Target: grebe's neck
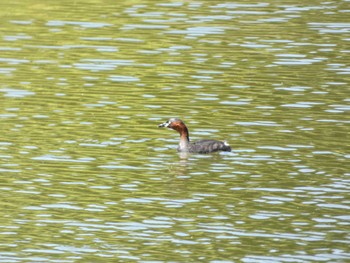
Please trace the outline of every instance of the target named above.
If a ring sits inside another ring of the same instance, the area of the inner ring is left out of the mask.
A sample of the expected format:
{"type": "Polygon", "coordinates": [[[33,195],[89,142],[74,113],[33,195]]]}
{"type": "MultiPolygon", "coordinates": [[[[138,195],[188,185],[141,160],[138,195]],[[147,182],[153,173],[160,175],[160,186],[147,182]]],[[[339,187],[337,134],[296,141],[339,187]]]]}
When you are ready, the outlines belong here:
{"type": "Polygon", "coordinates": [[[182,127],[178,131],[180,134],[180,140],[179,147],[179,151],[186,151],[188,149],[189,143],[189,134],[188,130],[186,126],[182,127]]]}

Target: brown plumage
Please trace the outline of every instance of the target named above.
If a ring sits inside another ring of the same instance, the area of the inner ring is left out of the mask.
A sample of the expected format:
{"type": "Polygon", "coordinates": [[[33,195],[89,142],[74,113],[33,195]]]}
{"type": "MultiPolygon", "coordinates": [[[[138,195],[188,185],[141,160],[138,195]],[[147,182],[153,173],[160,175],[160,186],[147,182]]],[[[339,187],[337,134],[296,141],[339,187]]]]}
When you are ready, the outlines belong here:
{"type": "Polygon", "coordinates": [[[219,151],[226,151],[230,152],[231,148],[228,143],[224,141],[210,140],[203,140],[197,141],[193,143],[190,143],[188,129],[182,120],[176,118],[172,118],[167,121],[161,124],[157,127],[165,127],[173,129],[180,133],[180,141],[179,145],[177,149],[180,152],[204,153],[207,153],[219,151]]]}

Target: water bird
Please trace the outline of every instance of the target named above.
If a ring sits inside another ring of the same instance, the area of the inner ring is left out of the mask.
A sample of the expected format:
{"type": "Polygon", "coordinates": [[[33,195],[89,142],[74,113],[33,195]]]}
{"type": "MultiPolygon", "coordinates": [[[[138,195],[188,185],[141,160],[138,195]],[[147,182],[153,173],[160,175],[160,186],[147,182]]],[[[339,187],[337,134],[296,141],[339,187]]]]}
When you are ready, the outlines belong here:
{"type": "Polygon", "coordinates": [[[177,118],[172,118],[167,121],[163,123],[158,125],[158,127],[166,127],[172,129],[176,131],[180,134],[180,140],[179,145],[177,149],[178,152],[203,153],[209,153],[213,152],[222,151],[230,152],[231,148],[226,141],[222,141],[206,139],[207,140],[201,140],[191,143],[189,137],[189,132],[187,127],[183,121],[177,118]]]}

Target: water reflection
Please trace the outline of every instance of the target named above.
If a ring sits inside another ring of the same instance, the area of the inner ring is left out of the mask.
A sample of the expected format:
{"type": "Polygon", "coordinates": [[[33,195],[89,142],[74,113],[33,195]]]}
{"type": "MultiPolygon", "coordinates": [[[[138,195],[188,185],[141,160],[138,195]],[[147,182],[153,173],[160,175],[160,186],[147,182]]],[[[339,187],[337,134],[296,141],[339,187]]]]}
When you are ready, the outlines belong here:
{"type": "Polygon", "coordinates": [[[348,162],[350,157],[347,145],[349,131],[347,114],[350,108],[347,87],[349,83],[348,35],[347,8],[344,2],[301,3],[285,2],[244,3],[184,2],[103,3],[91,1],[87,4],[63,1],[53,5],[35,1],[12,1],[3,5],[3,30],[0,47],[1,107],[0,165],[1,177],[1,228],[0,262],[36,261],[54,262],[99,261],[109,259],[119,262],[139,261],[210,262],[281,262],[285,261],[314,262],[326,261],[341,262],[349,260],[348,215],[348,162]],[[193,124],[193,141],[205,137],[216,139],[225,138],[230,142],[234,152],[208,155],[176,153],[178,134],[161,134],[156,127],[159,121],[176,115],[193,124]]]}

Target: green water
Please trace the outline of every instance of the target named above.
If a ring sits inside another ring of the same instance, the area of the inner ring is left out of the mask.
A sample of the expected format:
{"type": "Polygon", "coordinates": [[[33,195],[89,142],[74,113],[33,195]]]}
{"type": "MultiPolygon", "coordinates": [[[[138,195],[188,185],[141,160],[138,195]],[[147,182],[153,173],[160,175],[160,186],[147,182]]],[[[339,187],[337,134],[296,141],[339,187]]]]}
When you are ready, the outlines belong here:
{"type": "Polygon", "coordinates": [[[349,1],[307,1],[232,2],[218,1],[37,1],[27,0],[0,4],[0,128],[0,262],[345,262],[350,260],[349,240],[349,130],[349,73],[349,1]],[[157,125],[171,117],[181,117],[188,125],[192,140],[209,138],[229,141],[233,153],[182,156],[177,153],[178,135],[173,130],[158,129],[157,125]]]}

